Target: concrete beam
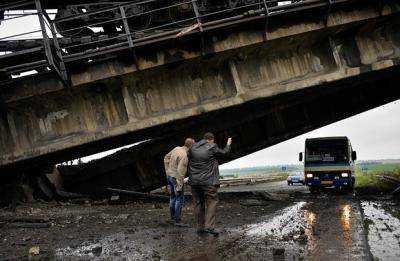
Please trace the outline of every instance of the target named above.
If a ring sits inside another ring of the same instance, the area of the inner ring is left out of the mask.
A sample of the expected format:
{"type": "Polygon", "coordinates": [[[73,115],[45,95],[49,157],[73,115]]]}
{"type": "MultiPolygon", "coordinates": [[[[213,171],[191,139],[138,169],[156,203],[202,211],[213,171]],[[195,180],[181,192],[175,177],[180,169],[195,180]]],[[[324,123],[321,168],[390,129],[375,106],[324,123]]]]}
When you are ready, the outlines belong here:
{"type": "MultiPolygon", "coordinates": [[[[313,91],[307,90],[295,93],[288,93],[268,99],[260,100],[254,103],[248,103],[238,107],[231,107],[225,110],[213,113],[206,118],[197,122],[196,127],[188,126],[186,129],[169,136],[147,142],[84,165],[74,176],[68,175],[70,179],[67,189],[80,193],[100,193],[106,188],[112,186],[122,189],[148,191],[165,185],[165,175],[163,167],[163,156],[175,146],[182,144],[186,137],[192,137],[199,141],[205,131],[213,131],[216,135],[216,140],[222,148],[228,136],[233,137],[234,141],[231,153],[228,158],[221,158],[220,163],[226,162],[275,144],[317,128],[400,98],[400,90],[396,83],[399,78],[397,74],[399,67],[394,70],[386,71],[385,73],[375,72],[360,75],[354,79],[354,84],[346,87],[346,82],[330,84],[313,91]]],[[[294,153],[293,158],[298,157],[294,153]]]]}
{"type": "MultiPolygon", "coordinates": [[[[35,84],[28,83],[2,93],[8,119],[0,118],[0,166],[42,157],[54,160],[65,159],[85,155],[127,143],[154,137],[160,137],[184,130],[188,125],[195,126],[203,118],[215,112],[288,93],[295,93],[308,89],[323,88],[331,83],[347,81],[350,85],[354,77],[376,71],[382,73],[395,67],[399,60],[399,19],[397,5],[390,5],[381,18],[373,6],[366,5],[357,9],[333,12],[328,20],[328,27],[323,26],[322,21],[306,23],[279,28],[269,34],[267,44],[262,44],[258,34],[252,35],[250,30],[231,34],[220,47],[217,40],[213,49],[221,55],[205,58],[186,57],[191,59],[181,62],[136,72],[119,70],[109,64],[108,71],[116,74],[99,73],[94,71],[108,64],[90,67],[75,88],[58,90],[57,84],[50,79],[45,82],[38,78],[38,89],[34,91],[35,84]],[[239,43],[235,36],[241,35],[239,43]]],[[[280,127],[290,132],[290,128],[283,120],[280,127]]],[[[161,58],[152,65],[158,65],[161,58]]],[[[117,60],[110,63],[121,63],[117,60]]]]}
{"type": "MultiPolygon", "coordinates": [[[[83,86],[99,81],[127,74],[138,73],[143,71],[192,59],[200,58],[205,55],[214,55],[249,47],[266,44],[280,39],[296,37],[300,35],[324,30],[333,31],[340,31],[345,27],[349,27],[375,19],[391,16],[400,12],[400,5],[394,0],[389,0],[384,6],[381,13],[378,8],[380,3],[366,0],[361,4],[357,1],[349,0],[340,8],[332,9],[326,18],[326,10],[310,14],[305,12],[296,16],[271,18],[266,32],[264,19],[253,23],[212,32],[204,35],[207,44],[205,52],[201,47],[197,38],[191,39],[176,39],[155,47],[149,51],[149,46],[135,49],[138,65],[137,67],[131,53],[115,56],[111,59],[96,64],[80,62],[78,66],[69,68],[73,86],[83,86]],[[264,34],[268,34],[267,41],[264,34]]],[[[55,76],[46,75],[42,77],[33,76],[31,81],[23,80],[14,84],[4,91],[4,99],[9,102],[15,101],[50,92],[56,92],[64,88],[55,76]]]]}

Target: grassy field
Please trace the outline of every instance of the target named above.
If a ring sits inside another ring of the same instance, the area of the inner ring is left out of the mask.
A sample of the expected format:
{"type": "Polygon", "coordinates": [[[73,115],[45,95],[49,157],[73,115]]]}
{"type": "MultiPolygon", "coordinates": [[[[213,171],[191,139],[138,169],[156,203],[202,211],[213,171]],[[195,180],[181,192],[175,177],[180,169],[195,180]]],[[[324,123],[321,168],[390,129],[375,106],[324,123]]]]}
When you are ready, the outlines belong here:
{"type": "Polygon", "coordinates": [[[300,165],[286,165],[282,166],[280,165],[278,166],[269,166],[253,167],[249,168],[233,169],[221,169],[220,172],[221,176],[227,178],[240,178],[252,176],[253,177],[260,177],[268,175],[274,175],[277,173],[288,173],[298,171],[302,171],[304,166],[300,165]]]}
{"type": "Polygon", "coordinates": [[[221,176],[221,180],[234,180],[239,179],[237,180],[244,179],[253,179],[257,180],[259,179],[263,179],[271,181],[281,181],[286,180],[290,173],[286,172],[248,172],[246,173],[242,173],[238,175],[239,174],[221,176]]]}
{"type": "Polygon", "coordinates": [[[380,179],[380,176],[384,174],[398,179],[400,180],[400,164],[393,164],[387,163],[389,164],[369,164],[368,166],[358,165],[356,169],[356,188],[358,191],[371,192],[371,193],[382,192],[384,193],[393,191],[397,186],[392,182],[380,179]]]}
{"type": "Polygon", "coordinates": [[[378,163],[374,164],[358,164],[357,166],[359,170],[360,171],[366,173],[378,173],[391,172],[395,172],[400,170],[400,164],[396,163],[378,163]]]}

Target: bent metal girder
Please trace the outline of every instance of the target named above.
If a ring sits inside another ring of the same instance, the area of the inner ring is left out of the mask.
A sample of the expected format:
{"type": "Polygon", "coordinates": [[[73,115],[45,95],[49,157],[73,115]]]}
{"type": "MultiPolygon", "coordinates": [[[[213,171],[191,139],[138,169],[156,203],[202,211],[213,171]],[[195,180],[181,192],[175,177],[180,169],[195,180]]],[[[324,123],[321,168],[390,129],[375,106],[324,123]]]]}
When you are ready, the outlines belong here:
{"type": "Polygon", "coordinates": [[[71,85],[69,72],[71,67],[75,66],[113,58],[123,50],[129,50],[136,60],[136,50],[158,42],[182,40],[189,37],[199,37],[203,47],[203,54],[207,53],[204,35],[212,31],[246,23],[258,20],[264,25],[263,31],[267,32],[269,19],[288,19],[309,10],[320,12],[322,17],[327,17],[332,8],[339,8],[344,4],[358,2],[354,0],[295,0],[291,1],[263,0],[230,1],[194,0],[158,1],[154,0],[132,1],[101,1],[97,3],[90,1],[70,1],[66,4],[60,1],[55,1],[33,0],[35,1],[18,1],[5,4],[0,6],[1,19],[3,23],[11,22],[27,16],[37,15],[40,23],[40,29],[0,38],[0,51],[5,52],[0,58],[0,87],[6,85],[24,75],[56,73],[65,86],[71,85]],[[25,41],[18,39],[22,37],[30,38],[35,33],[42,33],[41,39],[35,40],[29,39],[25,41]],[[25,10],[23,13],[9,13],[17,11],[25,10]]]}

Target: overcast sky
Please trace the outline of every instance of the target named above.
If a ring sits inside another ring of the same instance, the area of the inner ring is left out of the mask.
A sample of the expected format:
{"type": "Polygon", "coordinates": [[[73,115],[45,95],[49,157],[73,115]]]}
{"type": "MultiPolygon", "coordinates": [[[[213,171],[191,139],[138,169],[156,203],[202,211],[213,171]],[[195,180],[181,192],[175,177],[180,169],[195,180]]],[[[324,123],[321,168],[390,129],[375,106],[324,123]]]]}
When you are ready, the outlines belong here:
{"type": "MultiPolygon", "coordinates": [[[[298,163],[298,152],[303,150],[305,139],[309,137],[332,136],[348,136],[352,143],[353,147],[358,153],[359,160],[377,159],[400,158],[400,102],[397,101],[341,121],[324,127],[276,145],[241,158],[223,165],[222,168],[235,168],[270,165],[298,163]]],[[[30,16],[4,22],[0,26],[0,38],[21,33],[32,31],[39,29],[36,16],[30,16]]],[[[88,157],[86,161],[100,156],[104,156],[116,151],[113,150],[107,153],[101,153],[95,156],[88,157]]],[[[40,34],[36,33],[28,36],[28,38],[33,38],[40,37],[40,34]]],[[[27,38],[27,36],[23,36],[16,39],[27,38]]]]}
{"type": "Polygon", "coordinates": [[[353,149],[357,151],[359,160],[378,159],[389,159],[400,158],[400,101],[396,101],[341,121],[335,123],[313,131],[257,152],[246,156],[228,163],[221,166],[223,168],[237,168],[270,165],[298,163],[298,153],[303,150],[305,139],[311,137],[334,136],[348,136],[352,142],[353,149]]]}

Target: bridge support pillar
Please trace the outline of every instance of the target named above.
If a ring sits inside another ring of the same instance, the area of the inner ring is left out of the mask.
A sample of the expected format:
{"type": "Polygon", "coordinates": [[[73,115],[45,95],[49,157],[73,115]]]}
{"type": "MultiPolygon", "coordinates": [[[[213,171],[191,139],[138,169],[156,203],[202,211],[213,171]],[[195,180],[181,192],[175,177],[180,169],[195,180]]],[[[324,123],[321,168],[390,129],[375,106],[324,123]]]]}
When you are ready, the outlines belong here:
{"type": "Polygon", "coordinates": [[[240,96],[240,95],[245,93],[246,92],[242,85],[240,80],[239,75],[235,62],[232,60],[230,60],[229,63],[229,67],[232,77],[236,91],[236,96],[240,96]]]}
{"type": "Polygon", "coordinates": [[[137,122],[138,120],[135,115],[135,111],[133,105],[132,100],[129,93],[128,87],[125,84],[122,88],[122,94],[124,102],[125,108],[129,122],[137,122]]]}
{"type": "Polygon", "coordinates": [[[341,60],[340,56],[339,51],[335,42],[332,38],[333,37],[329,37],[329,44],[332,51],[333,56],[336,64],[338,68],[340,71],[344,69],[344,67],[341,60]]]}

